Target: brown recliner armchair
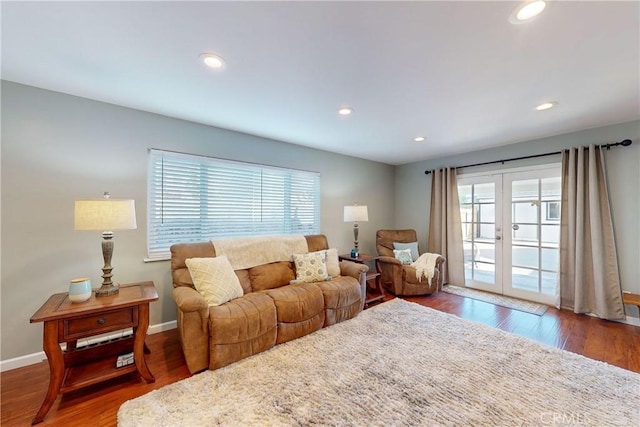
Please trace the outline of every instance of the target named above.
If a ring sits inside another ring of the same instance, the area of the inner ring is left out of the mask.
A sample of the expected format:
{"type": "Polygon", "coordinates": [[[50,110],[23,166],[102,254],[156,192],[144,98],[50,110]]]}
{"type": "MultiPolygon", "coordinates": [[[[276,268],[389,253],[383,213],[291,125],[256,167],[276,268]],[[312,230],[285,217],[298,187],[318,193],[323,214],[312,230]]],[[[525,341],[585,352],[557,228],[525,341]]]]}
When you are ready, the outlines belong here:
{"type": "Polygon", "coordinates": [[[442,289],[442,276],[441,267],[446,258],[440,256],[436,261],[433,277],[430,286],[426,278],[418,280],[415,269],[409,265],[403,265],[394,255],[394,242],[403,243],[408,243],[417,242],[417,235],[415,230],[409,229],[403,230],[378,230],[376,234],[376,244],[377,252],[379,257],[376,261],[378,270],[381,274],[381,281],[384,287],[397,296],[400,295],[406,296],[432,294],[442,289]]]}

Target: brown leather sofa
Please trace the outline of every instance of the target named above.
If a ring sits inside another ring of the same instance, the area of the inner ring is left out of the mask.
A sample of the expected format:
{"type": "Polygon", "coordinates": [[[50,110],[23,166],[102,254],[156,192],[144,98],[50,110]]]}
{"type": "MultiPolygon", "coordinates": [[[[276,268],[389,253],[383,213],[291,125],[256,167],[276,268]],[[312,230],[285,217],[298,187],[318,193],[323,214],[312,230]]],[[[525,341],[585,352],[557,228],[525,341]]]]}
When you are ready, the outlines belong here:
{"type": "MultiPolygon", "coordinates": [[[[290,279],[295,278],[295,268],[292,262],[276,262],[236,271],[245,295],[218,306],[210,306],[195,288],[185,260],[189,258],[216,257],[215,248],[211,242],[198,243],[176,244],[171,247],[171,266],[174,290],[173,295],[177,308],[177,323],[182,347],[189,371],[193,373],[206,369],[216,369],[257,353],[267,350],[275,345],[306,335],[319,329],[354,317],[363,309],[366,296],[366,265],[345,261],[340,262],[341,275],[324,282],[289,284],[290,279]]],[[[329,249],[326,237],[322,235],[305,236],[309,252],[329,249]]]]}
{"type": "Polygon", "coordinates": [[[432,280],[430,286],[426,279],[418,280],[415,269],[409,265],[403,265],[394,255],[394,242],[403,243],[408,243],[417,242],[417,235],[415,230],[411,229],[406,229],[402,230],[378,230],[376,234],[376,246],[379,257],[377,260],[377,267],[381,274],[381,279],[382,285],[396,296],[424,295],[434,293],[442,289],[442,281],[441,266],[445,259],[442,255],[437,259],[432,280]]]}

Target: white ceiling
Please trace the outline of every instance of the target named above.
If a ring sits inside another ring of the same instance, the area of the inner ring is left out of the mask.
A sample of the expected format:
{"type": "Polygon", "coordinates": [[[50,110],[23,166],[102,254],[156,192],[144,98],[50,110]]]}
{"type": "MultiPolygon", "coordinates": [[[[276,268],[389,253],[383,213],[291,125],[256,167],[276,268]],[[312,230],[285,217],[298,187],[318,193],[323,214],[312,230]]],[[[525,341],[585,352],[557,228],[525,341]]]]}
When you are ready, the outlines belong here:
{"type": "Polygon", "coordinates": [[[513,25],[508,19],[517,2],[187,2],[2,2],[2,79],[279,140],[392,164],[400,164],[632,120],[640,119],[640,2],[623,2],[553,1],[540,16],[525,24],[513,25]],[[198,62],[202,52],[215,52],[226,58],[227,68],[215,73],[198,62]],[[557,108],[543,112],[533,110],[537,104],[550,100],[560,102],[557,108]],[[337,108],[346,104],[356,109],[350,118],[338,118],[337,108]],[[428,138],[422,144],[412,141],[419,134],[428,138]]]}

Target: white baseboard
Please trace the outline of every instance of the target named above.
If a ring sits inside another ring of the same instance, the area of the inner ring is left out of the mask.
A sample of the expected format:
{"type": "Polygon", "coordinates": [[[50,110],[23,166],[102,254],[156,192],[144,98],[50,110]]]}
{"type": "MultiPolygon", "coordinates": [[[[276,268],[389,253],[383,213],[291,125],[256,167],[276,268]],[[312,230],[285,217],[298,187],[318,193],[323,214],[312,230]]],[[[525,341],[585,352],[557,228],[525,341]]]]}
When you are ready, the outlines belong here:
{"type": "Polygon", "coordinates": [[[174,320],[172,321],[163,323],[149,326],[148,331],[148,335],[150,335],[165,331],[166,331],[177,328],[177,322],[178,321],[174,320]]]}
{"type": "MultiPolygon", "coordinates": [[[[2,361],[0,361],[0,372],[4,372],[10,370],[19,368],[35,364],[47,359],[44,350],[36,353],[26,355],[2,361]]],[[[177,328],[177,321],[172,321],[155,325],[151,325],[148,329],[147,334],[149,335],[177,328]]],[[[123,336],[123,332],[118,332],[114,334],[107,334],[88,340],[88,344],[116,338],[123,336]]]]}

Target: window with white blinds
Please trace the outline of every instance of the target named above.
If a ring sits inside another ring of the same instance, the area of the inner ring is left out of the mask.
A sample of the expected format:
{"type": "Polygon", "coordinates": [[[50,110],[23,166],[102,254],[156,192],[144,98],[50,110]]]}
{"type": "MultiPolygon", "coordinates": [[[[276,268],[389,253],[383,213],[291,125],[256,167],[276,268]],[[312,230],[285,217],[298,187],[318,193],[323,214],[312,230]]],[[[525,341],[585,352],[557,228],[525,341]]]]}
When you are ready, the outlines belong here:
{"type": "Polygon", "coordinates": [[[272,167],[158,150],[150,150],[148,172],[148,259],[166,259],[170,257],[169,247],[175,243],[197,242],[226,237],[280,234],[317,234],[320,229],[320,173],[272,167]]]}

